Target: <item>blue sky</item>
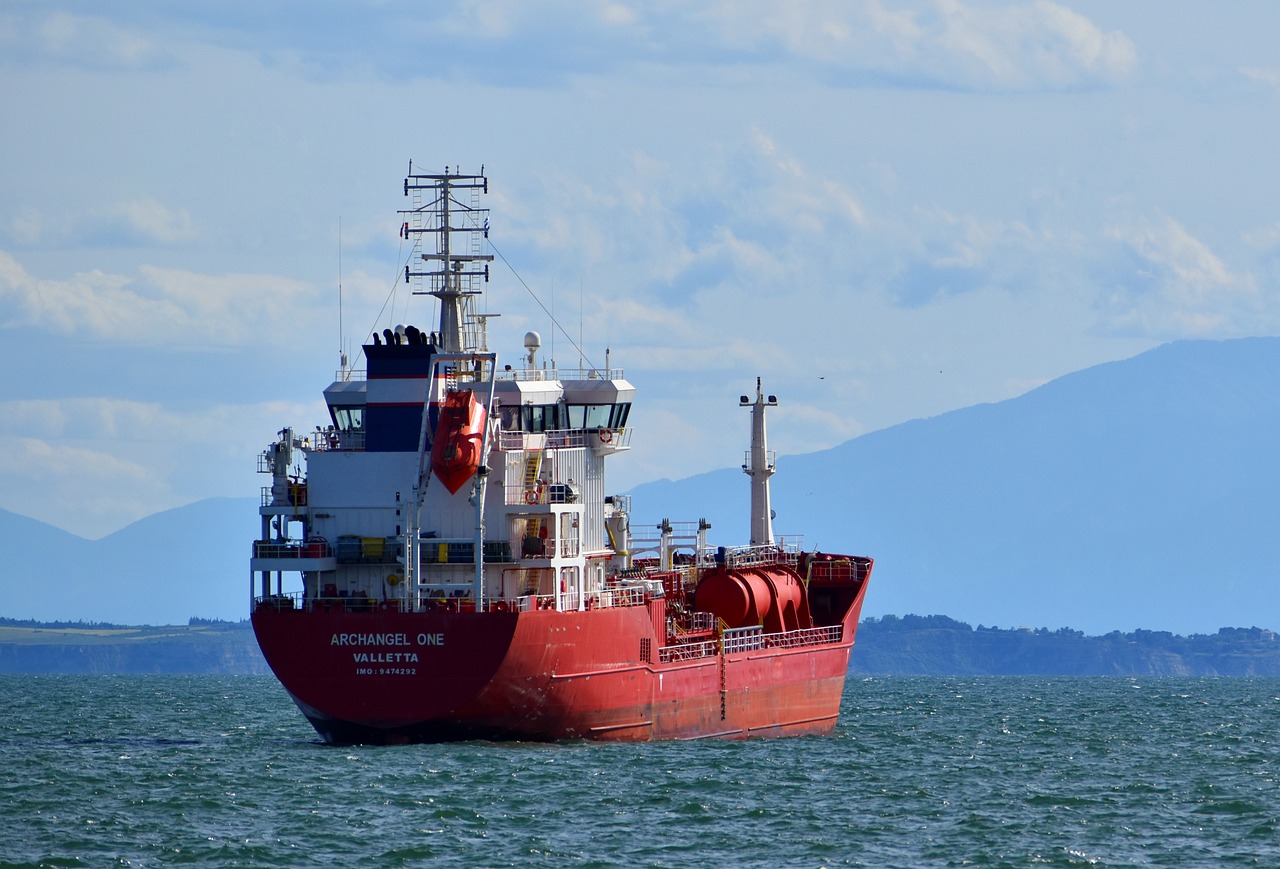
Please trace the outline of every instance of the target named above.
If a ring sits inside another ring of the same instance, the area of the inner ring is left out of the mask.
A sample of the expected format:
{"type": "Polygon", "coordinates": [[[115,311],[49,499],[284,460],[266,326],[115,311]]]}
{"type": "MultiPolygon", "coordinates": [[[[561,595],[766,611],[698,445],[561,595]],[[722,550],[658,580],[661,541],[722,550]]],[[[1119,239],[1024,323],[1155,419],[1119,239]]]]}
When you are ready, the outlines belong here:
{"type": "Polygon", "coordinates": [[[255,456],[286,423],[307,429],[324,418],[320,397],[344,345],[353,349],[375,326],[432,322],[433,308],[395,285],[404,260],[396,230],[406,166],[488,171],[494,244],[520,277],[498,264],[484,306],[493,312],[490,346],[514,358],[525,330],[536,329],[560,365],[603,364],[605,346],[639,391],[632,453],[612,463],[612,489],[740,463],[749,421],[735,404],[759,374],[783,402],[770,422],[771,446],[781,453],[811,452],[902,421],[1014,396],[1059,375],[1177,339],[1279,334],[1280,194],[1273,165],[1280,141],[1280,7],[1268,3],[1100,2],[529,3],[6,3],[0,8],[0,332],[9,372],[0,382],[0,506],[96,538],[146,515],[208,497],[256,494],[255,456]],[[339,333],[339,248],[344,305],[339,333]]]}

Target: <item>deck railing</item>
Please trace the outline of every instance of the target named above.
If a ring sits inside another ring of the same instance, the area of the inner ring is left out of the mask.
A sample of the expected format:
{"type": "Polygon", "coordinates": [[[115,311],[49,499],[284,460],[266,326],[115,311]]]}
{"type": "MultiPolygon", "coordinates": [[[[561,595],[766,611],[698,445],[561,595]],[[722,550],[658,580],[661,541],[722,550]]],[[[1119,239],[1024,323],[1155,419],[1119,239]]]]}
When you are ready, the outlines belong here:
{"type": "Polygon", "coordinates": [[[496,379],[502,381],[568,381],[619,380],[624,379],[624,370],[619,368],[598,369],[586,368],[552,368],[539,369],[532,368],[497,371],[496,379]]]}
{"type": "Polygon", "coordinates": [[[672,663],[716,656],[718,652],[718,645],[716,641],[711,640],[659,648],[659,663],[672,663]]]}
{"type": "Polygon", "coordinates": [[[253,558],[287,559],[318,558],[325,558],[334,556],[334,549],[325,541],[263,541],[259,540],[253,542],[253,558]]]}
{"type": "Polygon", "coordinates": [[[795,648],[807,646],[837,643],[842,639],[842,625],[833,625],[765,635],[765,643],[767,648],[795,648]]]}
{"type": "Polygon", "coordinates": [[[770,545],[756,545],[729,547],[724,550],[725,565],[731,568],[780,563],[794,565],[799,562],[799,547],[789,538],[779,537],[777,543],[770,545]]]}
{"type": "Polygon", "coordinates": [[[645,604],[651,595],[645,587],[625,586],[623,587],[607,588],[594,595],[589,595],[589,599],[593,597],[598,598],[598,603],[601,608],[639,606],[645,604]]]}
{"type": "Polygon", "coordinates": [[[723,647],[726,654],[762,649],[765,645],[765,637],[762,626],[753,626],[744,628],[726,629],[722,635],[723,647]]]}
{"type": "Polygon", "coordinates": [[[307,435],[306,440],[308,446],[317,451],[364,451],[366,446],[366,432],[362,430],[353,430],[341,431],[336,429],[331,431],[314,431],[307,435]]]}

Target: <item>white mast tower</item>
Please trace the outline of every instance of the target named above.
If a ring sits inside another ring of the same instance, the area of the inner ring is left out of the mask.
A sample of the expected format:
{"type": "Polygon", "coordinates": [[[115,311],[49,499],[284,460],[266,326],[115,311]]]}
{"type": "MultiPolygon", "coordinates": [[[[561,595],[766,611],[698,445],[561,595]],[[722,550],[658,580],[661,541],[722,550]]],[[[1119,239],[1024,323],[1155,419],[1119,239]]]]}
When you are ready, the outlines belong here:
{"type": "Polygon", "coordinates": [[[777,398],[773,395],[765,396],[762,391],[761,380],[757,377],[757,395],[753,404],[746,395],[740,396],[740,406],[750,406],[752,410],[752,430],[751,445],[742,468],[751,479],[751,528],[750,543],[754,546],[771,546],[774,542],[772,527],[773,512],[771,508],[769,479],[775,472],[775,454],[767,449],[765,417],[765,407],[777,407],[777,398]]]}

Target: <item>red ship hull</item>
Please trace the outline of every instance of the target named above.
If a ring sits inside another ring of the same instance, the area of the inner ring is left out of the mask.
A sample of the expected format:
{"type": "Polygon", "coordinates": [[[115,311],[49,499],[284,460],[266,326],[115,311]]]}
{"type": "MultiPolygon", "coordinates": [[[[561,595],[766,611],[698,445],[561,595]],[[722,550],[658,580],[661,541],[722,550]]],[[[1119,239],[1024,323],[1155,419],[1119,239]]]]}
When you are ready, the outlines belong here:
{"type": "Polygon", "coordinates": [[[310,612],[261,606],[253,613],[253,624],[266,659],[295,702],[325,740],[338,743],[390,743],[477,739],[555,740],[581,738],[636,741],[678,738],[781,736],[830,733],[835,726],[862,599],[860,592],[830,642],[731,651],[720,646],[703,655],[662,662],[653,622],[666,617],[663,603],[576,612],[537,610],[522,612],[310,612]]]}

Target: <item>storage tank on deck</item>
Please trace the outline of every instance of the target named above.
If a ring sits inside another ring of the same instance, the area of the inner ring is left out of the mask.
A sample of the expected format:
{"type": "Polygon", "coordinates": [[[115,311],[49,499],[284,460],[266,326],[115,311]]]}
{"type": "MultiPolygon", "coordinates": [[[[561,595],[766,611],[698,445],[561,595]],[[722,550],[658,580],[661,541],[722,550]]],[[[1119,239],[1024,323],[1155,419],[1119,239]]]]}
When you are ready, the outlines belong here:
{"type": "Polygon", "coordinates": [[[705,572],[696,589],[695,602],[696,609],[713,613],[731,629],[761,625],[767,633],[772,633],[812,627],[805,586],[799,576],[785,566],[768,566],[727,568],[718,566],[705,572]]]}

